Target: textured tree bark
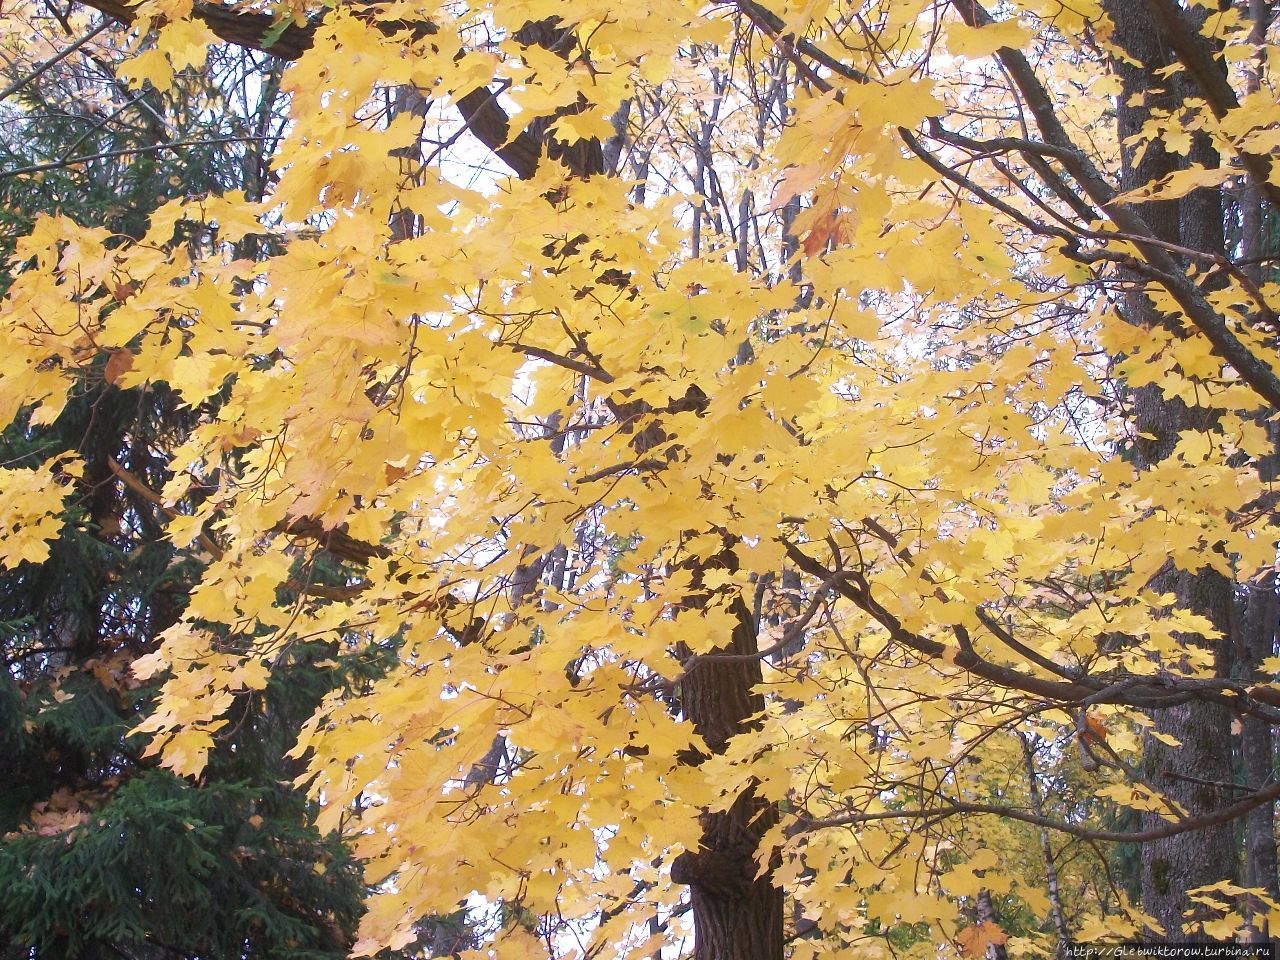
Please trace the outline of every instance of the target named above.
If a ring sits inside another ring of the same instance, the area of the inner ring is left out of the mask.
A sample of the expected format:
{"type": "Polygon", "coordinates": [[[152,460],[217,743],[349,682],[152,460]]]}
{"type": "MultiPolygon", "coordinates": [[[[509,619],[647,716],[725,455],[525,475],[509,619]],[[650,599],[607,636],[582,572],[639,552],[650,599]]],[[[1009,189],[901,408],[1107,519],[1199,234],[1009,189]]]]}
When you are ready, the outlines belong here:
{"type": "MultiPolygon", "coordinates": [[[[1242,622],[1246,674],[1263,681],[1256,665],[1274,654],[1277,622],[1280,618],[1280,600],[1277,596],[1275,576],[1271,576],[1250,588],[1242,622]]],[[[1280,901],[1275,830],[1274,804],[1262,804],[1247,815],[1243,878],[1246,887],[1263,889],[1273,900],[1280,901]]],[[[1242,719],[1241,742],[1241,761],[1243,781],[1251,787],[1264,785],[1274,780],[1274,737],[1270,724],[1259,718],[1246,716],[1242,719]]],[[[1271,933],[1266,918],[1266,910],[1257,904],[1250,904],[1253,940],[1266,940],[1271,933]]]]}
{"type": "MultiPolygon", "coordinates": [[[[747,791],[726,812],[703,814],[701,849],[684,853],[673,864],[672,879],[690,886],[695,928],[695,960],[781,960],[783,953],[783,893],[772,884],[770,870],[759,871],[755,857],[761,836],[778,821],[777,808],[747,791]]],[[[763,708],[763,698],[752,690],[762,679],[760,663],[756,657],[756,633],[753,614],[741,596],[730,604],[737,623],[730,642],[714,652],[742,656],[739,660],[695,659],[681,682],[681,706],[712,753],[722,752],[734,735],[750,727],[752,717],[763,708]]]]}
{"type": "MultiPolygon", "coordinates": [[[[1243,676],[1265,683],[1259,664],[1274,654],[1277,626],[1280,621],[1280,598],[1277,594],[1277,579],[1274,574],[1247,589],[1242,619],[1243,676]]],[[[1247,816],[1243,878],[1246,887],[1262,889],[1280,903],[1274,804],[1264,804],[1247,816]]],[[[1275,779],[1275,742],[1271,725],[1258,717],[1242,717],[1241,744],[1241,765],[1244,784],[1254,786],[1267,784],[1275,779]]],[[[1272,252],[1264,234],[1264,192],[1252,183],[1244,193],[1241,212],[1241,249],[1249,276],[1256,283],[1263,281],[1262,256],[1272,252]]],[[[1270,0],[1247,0],[1246,11],[1252,24],[1251,41],[1262,47],[1273,17],[1270,0]]],[[[1262,904],[1249,903],[1252,940],[1267,940],[1272,934],[1262,904]]],[[[1254,93],[1261,89],[1262,63],[1247,70],[1247,92],[1254,93]]],[[[1274,483],[1280,472],[1280,443],[1264,471],[1264,478],[1274,483]]],[[[1274,444],[1278,438],[1275,424],[1267,424],[1274,444]]]]}
{"type": "MultiPolygon", "coordinates": [[[[1174,737],[1182,746],[1170,747],[1148,735],[1144,748],[1144,773],[1152,784],[1193,816],[1230,804],[1232,715],[1221,705],[1207,703],[1172,707],[1156,712],[1154,731],[1174,737]]],[[[1238,876],[1238,856],[1231,824],[1223,824],[1146,843],[1141,854],[1141,889],[1144,909],[1164,928],[1166,938],[1179,939],[1190,903],[1186,890],[1238,876]]],[[[1104,6],[1116,26],[1114,38],[1130,59],[1113,64],[1124,85],[1116,108],[1121,142],[1137,134],[1157,109],[1175,114],[1189,93],[1163,77],[1159,71],[1173,62],[1173,54],[1161,23],[1144,4],[1109,0],[1104,6]]],[[[1185,637],[1184,644],[1212,647],[1218,676],[1229,675],[1232,655],[1234,583],[1207,568],[1192,574],[1169,565],[1152,580],[1151,588],[1176,595],[1179,605],[1207,617],[1224,636],[1214,644],[1200,637],[1185,637]]],[[[1132,457],[1139,468],[1153,467],[1171,454],[1182,431],[1208,429],[1212,416],[1165,397],[1157,386],[1147,386],[1131,391],[1135,432],[1139,435],[1132,457]]],[[[1202,189],[1180,200],[1142,203],[1140,213],[1158,239],[1200,251],[1223,254],[1223,211],[1218,193],[1202,189]]],[[[1121,188],[1127,190],[1154,180],[1184,165],[1156,142],[1136,161],[1131,146],[1123,151],[1121,188]]],[[[1148,329],[1164,323],[1140,288],[1124,298],[1127,320],[1148,329]]],[[[1216,164],[1205,143],[1194,143],[1188,160],[1216,164]]],[[[1146,813],[1144,827],[1155,827],[1161,818],[1146,813]]]]}

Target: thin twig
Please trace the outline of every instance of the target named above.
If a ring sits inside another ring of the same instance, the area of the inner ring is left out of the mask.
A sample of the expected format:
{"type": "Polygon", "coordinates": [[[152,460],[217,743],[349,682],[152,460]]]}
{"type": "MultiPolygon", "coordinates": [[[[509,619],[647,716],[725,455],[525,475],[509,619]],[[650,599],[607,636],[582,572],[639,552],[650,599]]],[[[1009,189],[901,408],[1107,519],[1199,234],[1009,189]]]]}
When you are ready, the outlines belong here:
{"type": "Polygon", "coordinates": [[[266,139],[262,137],[228,137],[224,138],[176,141],[142,147],[121,149],[95,154],[74,157],[0,171],[0,180],[16,176],[32,174],[65,167],[75,164],[121,157],[131,155],[147,154],[188,147],[209,146],[232,143],[256,142],[266,139]]]}
{"type": "Polygon", "coordinates": [[[20,89],[36,80],[54,66],[82,47],[109,27],[115,24],[110,20],[104,20],[101,24],[26,75],[13,83],[0,92],[0,101],[4,101],[20,89]]]}

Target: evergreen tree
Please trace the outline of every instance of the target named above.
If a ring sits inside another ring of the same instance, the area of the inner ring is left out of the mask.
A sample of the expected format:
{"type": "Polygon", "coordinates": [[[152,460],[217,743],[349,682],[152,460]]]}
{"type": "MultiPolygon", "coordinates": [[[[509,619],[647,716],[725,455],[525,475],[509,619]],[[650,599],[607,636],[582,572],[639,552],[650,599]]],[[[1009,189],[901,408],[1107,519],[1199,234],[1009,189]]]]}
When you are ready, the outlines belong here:
{"type": "MultiPolygon", "coordinates": [[[[46,465],[73,451],[84,465],[48,558],[0,573],[0,647],[6,664],[0,687],[0,958],[340,957],[350,948],[363,890],[359,871],[339,842],[316,831],[310,806],[292,784],[301,767],[286,758],[298,727],[330,689],[376,675],[378,663],[342,654],[333,644],[296,642],[281,653],[272,683],[236,704],[236,722],[220,732],[207,773],[198,784],[178,778],[154,764],[135,728],[150,706],[153,688],[138,682],[129,668],[180,615],[201,562],[200,543],[180,551],[159,534],[163,515],[193,510],[200,491],[170,507],[156,494],[170,478],[164,454],[209,410],[187,410],[162,383],[122,390],[113,385],[126,358],[102,353],[64,413],[54,423],[18,422],[0,436],[0,459],[10,467],[46,465]]],[[[125,237],[138,236],[155,208],[175,195],[234,189],[260,193],[271,131],[279,129],[279,90],[269,82],[235,86],[238,77],[279,75],[263,56],[232,52],[183,77],[175,92],[131,91],[113,74],[111,32],[104,32],[74,55],[34,78],[31,64],[16,63],[0,86],[17,88],[0,107],[9,134],[0,147],[0,170],[11,171],[82,157],[92,159],[0,179],[0,254],[43,213],[62,212],[125,237]]],[[[179,225],[171,243],[206,243],[212,238],[179,225]]],[[[341,583],[337,561],[327,573],[341,583]]]]}

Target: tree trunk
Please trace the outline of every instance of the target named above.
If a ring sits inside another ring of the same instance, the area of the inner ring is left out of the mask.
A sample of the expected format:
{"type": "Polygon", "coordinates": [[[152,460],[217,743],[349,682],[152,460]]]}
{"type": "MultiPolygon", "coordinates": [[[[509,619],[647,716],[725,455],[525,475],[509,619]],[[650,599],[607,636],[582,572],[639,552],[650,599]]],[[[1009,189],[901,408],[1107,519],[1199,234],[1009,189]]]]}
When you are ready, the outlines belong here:
{"type": "MultiPolygon", "coordinates": [[[[998,927],[998,919],[989,889],[984,887],[979,890],[976,900],[976,920],[979,925],[991,924],[998,927]]],[[[1008,960],[1008,954],[1006,946],[1002,943],[991,942],[986,945],[984,953],[985,960],[1008,960]]]]}
{"type": "MultiPolygon", "coordinates": [[[[1144,771],[1150,783],[1194,816],[1230,804],[1232,716],[1223,706],[1197,703],[1157,711],[1154,732],[1173,736],[1182,746],[1170,747],[1148,735],[1145,746],[1144,771]]],[[[1238,876],[1238,857],[1232,824],[1224,824],[1147,843],[1141,850],[1141,884],[1143,907],[1163,928],[1167,938],[1179,939],[1190,902],[1186,890],[1238,876]]],[[[1159,73],[1174,61],[1168,43],[1146,4],[1108,0],[1104,6],[1115,25],[1114,39],[1128,57],[1113,64],[1123,84],[1116,111],[1121,142],[1136,135],[1157,110],[1176,116],[1189,92],[1159,73]]],[[[1196,635],[1183,638],[1185,644],[1212,647],[1218,675],[1227,675],[1231,667],[1234,583],[1207,568],[1192,574],[1169,565],[1151,583],[1152,589],[1175,595],[1180,606],[1209,618],[1224,638],[1214,643],[1196,635]]],[[[1132,458],[1140,469],[1154,466],[1171,454],[1181,433],[1211,428],[1212,414],[1166,397],[1156,385],[1131,392],[1136,440],[1132,458]]],[[[1224,253],[1222,204],[1216,191],[1200,190],[1180,200],[1142,203],[1141,214],[1159,239],[1188,248],[1219,254],[1224,253]]],[[[1150,182],[1186,164],[1156,141],[1137,160],[1132,145],[1123,150],[1121,188],[1127,190],[1150,182]]],[[[1124,299],[1126,318],[1136,325],[1154,329],[1162,319],[1139,288],[1124,299]]],[[[1207,143],[1193,143],[1188,160],[1217,165],[1207,143]]],[[[1154,814],[1146,814],[1146,826],[1155,827],[1164,821],[1154,814]]]]}
{"type": "MultiPolygon", "coordinates": [[[[1243,636],[1240,641],[1244,663],[1240,674],[1261,683],[1270,679],[1259,670],[1259,664],[1274,653],[1280,605],[1275,574],[1248,588],[1241,618],[1243,636]]],[[[1275,901],[1280,903],[1274,805],[1265,803],[1250,811],[1246,819],[1244,886],[1263,890],[1275,901]]],[[[1274,733],[1268,720],[1246,715],[1242,720],[1241,741],[1242,780],[1248,787],[1260,787],[1274,780],[1274,733]]],[[[1246,265],[1244,269],[1256,285],[1265,281],[1261,258],[1272,251],[1264,236],[1263,197],[1256,185],[1250,185],[1244,193],[1241,212],[1241,249],[1246,265]]],[[[1252,24],[1251,41],[1262,49],[1273,14],[1267,0],[1247,0],[1247,14],[1252,24]]],[[[1251,938],[1256,941],[1267,940],[1271,933],[1266,917],[1267,910],[1259,903],[1250,903],[1251,938]]],[[[1263,470],[1263,479],[1274,484],[1280,471],[1280,443],[1263,470]]],[[[1247,75],[1248,93],[1260,91],[1263,65],[1259,62],[1247,75]]],[[[1274,424],[1266,424],[1274,443],[1279,438],[1274,424]]]]}
{"type": "MultiPolygon", "coordinates": [[[[772,882],[770,871],[759,871],[755,858],[760,839],[778,820],[777,808],[747,791],[726,812],[703,814],[701,849],[684,853],[673,864],[672,879],[690,886],[694,920],[696,960],[781,960],[783,953],[783,894],[772,882]]],[[[760,661],[753,658],[740,660],[694,659],[681,683],[681,706],[711,752],[721,753],[734,735],[750,727],[750,718],[763,708],[763,698],[752,689],[762,681],[760,661]]],[[[754,617],[740,596],[730,605],[737,624],[729,644],[714,651],[718,654],[755,655],[757,647],[754,617]]],[[[728,549],[722,556],[733,557],[728,549]]]]}
{"type": "MultiPolygon", "coordinates": [[[[1245,675],[1262,682],[1267,679],[1258,673],[1258,663],[1273,655],[1277,621],[1280,617],[1280,600],[1276,593],[1276,581],[1273,575],[1250,588],[1242,622],[1243,644],[1246,658],[1245,675]]],[[[1260,888],[1274,900],[1280,903],[1280,883],[1277,876],[1277,857],[1274,804],[1262,804],[1250,811],[1246,819],[1244,886],[1251,888],[1260,888]]],[[[1247,715],[1242,720],[1241,745],[1243,782],[1251,789],[1259,788],[1274,780],[1274,749],[1273,732],[1268,721],[1247,715]]],[[[1267,911],[1261,904],[1250,903],[1252,940],[1266,940],[1270,933],[1266,917],[1267,911]]]]}

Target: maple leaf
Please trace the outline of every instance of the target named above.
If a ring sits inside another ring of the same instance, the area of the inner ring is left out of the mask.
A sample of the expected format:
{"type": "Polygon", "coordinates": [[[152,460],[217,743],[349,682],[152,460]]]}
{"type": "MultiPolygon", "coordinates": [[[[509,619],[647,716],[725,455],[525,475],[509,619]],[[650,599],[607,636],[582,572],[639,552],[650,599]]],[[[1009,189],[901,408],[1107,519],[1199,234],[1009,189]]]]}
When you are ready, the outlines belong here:
{"type": "MultiPolygon", "coordinates": [[[[5,302],[4,414],[23,435],[51,425],[82,392],[104,350],[106,383],[137,392],[147,417],[175,397],[185,419],[143,444],[157,487],[116,466],[80,488],[74,472],[10,465],[0,473],[6,566],[45,561],[75,493],[129,504],[94,516],[101,534],[153,526],[197,567],[184,607],[134,669],[163,680],[156,709],[137,726],[176,774],[198,775],[239,704],[271,683],[300,636],[391,662],[385,677],[326,697],[297,744],[324,826],[345,829],[369,876],[370,906],[354,949],[363,956],[411,942],[420,917],[494,907],[483,949],[528,956],[582,935],[584,953],[633,957],[646,922],[676,950],[685,929],[737,956],[783,940],[784,891],[837,950],[853,948],[871,917],[888,938],[944,940],[963,897],[991,887],[1070,916],[1106,910],[1114,931],[1148,922],[1095,892],[1106,855],[1062,858],[1027,825],[1095,842],[1134,838],[1101,822],[1109,802],[1159,815],[1151,834],[1191,852],[1177,863],[1236,863],[1214,826],[1277,799],[1266,769],[1243,806],[1224,761],[1233,711],[1266,720],[1273,685],[1218,675],[1244,604],[1270,625],[1277,538],[1270,510],[1270,419],[1280,404],[1271,252],[1256,229],[1275,205],[1275,104],[1266,100],[1274,51],[1230,15],[1214,19],[1210,53],[1189,5],[1020,3],[1017,9],[890,0],[867,12],[824,2],[719,5],[501,0],[487,6],[331,5],[308,18],[296,5],[88,2],[120,20],[165,16],[119,75],[162,88],[203,64],[210,33],[291,59],[276,156],[257,158],[260,203],[239,194],[175,199],[129,238],[45,217],[17,244],[5,302]],[[1070,763],[1073,728],[1081,741],[1171,772],[1167,794],[1070,763]],[[1000,835],[1001,869],[966,836],[970,816],[1000,835]],[[1153,198],[1207,205],[1205,215],[1161,216],[1153,198]],[[1041,881],[1060,864],[1073,883],[1041,881]]],[[[954,938],[971,958],[1008,939],[988,920],[954,938]]],[[[1152,924],[1180,924],[1184,893],[1149,903],[1152,924]]]]}
{"type": "Polygon", "coordinates": [[[1083,742],[1088,745],[1107,743],[1108,735],[1107,727],[1104,719],[1095,712],[1086,712],[1083,719],[1083,729],[1080,735],[1083,742]]]}
{"type": "Polygon", "coordinates": [[[994,921],[985,921],[965,928],[957,932],[955,939],[960,946],[962,955],[973,958],[981,958],[986,956],[989,947],[1005,945],[1009,935],[994,921]]]}
{"type": "Polygon", "coordinates": [[[132,368],[134,357],[133,351],[126,349],[110,351],[103,373],[104,382],[114,385],[123,374],[128,372],[132,368]]]}

